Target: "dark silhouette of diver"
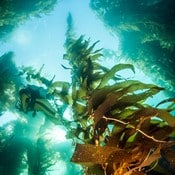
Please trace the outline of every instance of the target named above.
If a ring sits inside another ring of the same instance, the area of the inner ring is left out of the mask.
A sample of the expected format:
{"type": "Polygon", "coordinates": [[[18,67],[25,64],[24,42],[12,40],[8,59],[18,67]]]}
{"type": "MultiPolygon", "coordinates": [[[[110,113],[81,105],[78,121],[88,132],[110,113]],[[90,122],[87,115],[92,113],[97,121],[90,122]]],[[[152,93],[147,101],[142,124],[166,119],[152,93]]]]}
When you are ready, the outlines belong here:
{"type": "Polygon", "coordinates": [[[59,120],[61,119],[58,115],[58,114],[57,110],[53,108],[53,106],[49,103],[48,99],[52,97],[51,96],[50,94],[47,94],[47,90],[42,87],[40,87],[33,85],[27,85],[27,86],[19,91],[19,101],[18,108],[22,111],[26,113],[30,111],[33,111],[33,116],[35,116],[37,111],[40,111],[44,113],[50,120],[56,124],[60,124],[61,121],[59,120]]]}

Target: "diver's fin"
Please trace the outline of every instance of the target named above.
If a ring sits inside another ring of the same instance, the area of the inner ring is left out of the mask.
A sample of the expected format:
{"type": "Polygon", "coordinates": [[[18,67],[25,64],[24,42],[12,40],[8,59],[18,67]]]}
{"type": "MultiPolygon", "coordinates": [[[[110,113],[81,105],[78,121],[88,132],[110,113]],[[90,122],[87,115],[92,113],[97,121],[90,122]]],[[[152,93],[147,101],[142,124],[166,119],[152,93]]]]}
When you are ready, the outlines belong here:
{"type": "Polygon", "coordinates": [[[34,107],[34,110],[43,112],[46,116],[47,117],[54,123],[57,124],[61,124],[60,118],[58,117],[57,112],[46,99],[36,99],[34,107]]]}

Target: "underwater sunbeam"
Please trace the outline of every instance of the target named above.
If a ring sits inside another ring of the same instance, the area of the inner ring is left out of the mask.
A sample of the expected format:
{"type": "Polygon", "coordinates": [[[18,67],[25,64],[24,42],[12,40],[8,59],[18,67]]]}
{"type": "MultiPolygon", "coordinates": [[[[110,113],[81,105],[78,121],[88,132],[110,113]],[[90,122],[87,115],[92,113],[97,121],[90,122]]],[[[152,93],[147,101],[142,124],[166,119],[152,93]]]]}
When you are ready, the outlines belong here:
{"type": "Polygon", "coordinates": [[[62,142],[66,141],[66,131],[62,128],[58,126],[53,126],[51,129],[46,131],[46,137],[52,141],[53,142],[62,142]]]}
{"type": "Polygon", "coordinates": [[[17,114],[15,114],[11,112],[6,112],[1,116],[0,117],[0,126],[2,126],[7,123],[9,122],[17,119],[17,114]]]}
{"type": "Polygon", "coordinates": [[[15,31],[13,37],[14,42],[18,44],[19,45],[29,45],[31,41],[31,36],[30,32],[26,30],[21,30],[19,29],[15,31]]]}

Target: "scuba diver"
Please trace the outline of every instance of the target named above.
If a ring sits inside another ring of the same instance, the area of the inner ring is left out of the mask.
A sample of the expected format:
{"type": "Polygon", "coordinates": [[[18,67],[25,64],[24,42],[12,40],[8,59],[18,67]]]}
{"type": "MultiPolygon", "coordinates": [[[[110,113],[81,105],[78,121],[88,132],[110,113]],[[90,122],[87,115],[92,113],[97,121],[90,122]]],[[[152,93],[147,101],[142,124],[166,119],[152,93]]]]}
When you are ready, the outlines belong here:
{"type": "Polygon", "coordinates": [[[42,88],[44,87],[40,87],[33,85],[27,85],[27,86],[19,91],[19,101],[17,107],[22,111],[26,113],[30,111],[33,111],[33,116],[35,116],[37,111],[40,111],[44,113],[50,120],[56,124],[60,124],[61,120],[60,122],[61,118],[58,115],[58,113],[49,102],[48,99],[51,99],[51,94],[48,94],[46,89],[42,88]]]}

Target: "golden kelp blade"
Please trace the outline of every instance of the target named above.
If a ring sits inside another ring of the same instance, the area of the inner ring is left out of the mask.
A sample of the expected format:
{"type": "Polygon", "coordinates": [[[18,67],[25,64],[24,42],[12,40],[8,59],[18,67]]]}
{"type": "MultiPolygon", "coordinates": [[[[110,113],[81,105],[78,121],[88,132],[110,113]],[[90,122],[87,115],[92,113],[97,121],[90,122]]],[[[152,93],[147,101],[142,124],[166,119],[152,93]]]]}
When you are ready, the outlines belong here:
{"type": "Polygon", "coordinates": [[[134,73],[135,71],[133,65],[129,64],[118,64],[114,66],[113,66],[110,71],[107,72],[102,79],[100,83],[98,88],[101,88],[105,86],[106,84],[107,86],[107,82],[111,79],[114,78],[115,75],[118,71],[126,69],[131,69],[134,73]]]}
{"type": "Polygon", "coordinates": [[[73,155],[71,160],[76,163],[92,165],[90,164],[96,164],[113,163],[119,163],[128,160],[130,156],[129,151],[123,150],[116,147],[107,146],[101,147],[103,146],[98,146],[87,144],[77,144],[73,155]]]}

